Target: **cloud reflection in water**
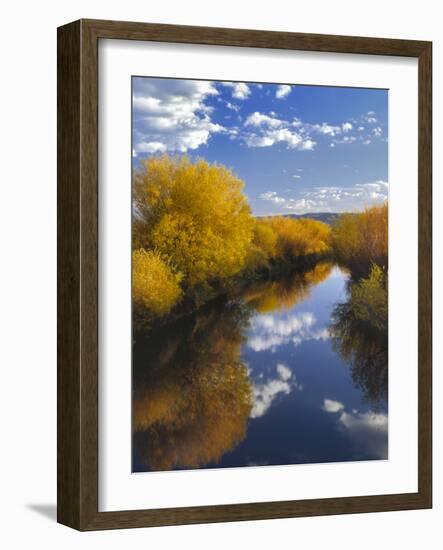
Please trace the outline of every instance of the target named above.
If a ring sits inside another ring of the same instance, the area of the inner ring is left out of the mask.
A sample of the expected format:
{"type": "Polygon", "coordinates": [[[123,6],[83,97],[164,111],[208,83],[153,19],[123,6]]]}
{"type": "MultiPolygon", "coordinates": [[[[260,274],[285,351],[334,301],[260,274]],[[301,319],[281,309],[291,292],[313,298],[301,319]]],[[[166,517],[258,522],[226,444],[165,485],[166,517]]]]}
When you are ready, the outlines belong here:
{"type": "Polygon", "coordinates": [[[247,346],[257,352],[268,350],[275,352],[276,348],[282,345],[292,343],[296,346],[305,341],[312,340],[327,340],[329,337],[328,329],[316,327],[317,321],[313,313],[309,312],[288,315],[284,318],[278,315],[259,315],[251,320],[251,331],[253,336],[248,338],[247,346]]]}

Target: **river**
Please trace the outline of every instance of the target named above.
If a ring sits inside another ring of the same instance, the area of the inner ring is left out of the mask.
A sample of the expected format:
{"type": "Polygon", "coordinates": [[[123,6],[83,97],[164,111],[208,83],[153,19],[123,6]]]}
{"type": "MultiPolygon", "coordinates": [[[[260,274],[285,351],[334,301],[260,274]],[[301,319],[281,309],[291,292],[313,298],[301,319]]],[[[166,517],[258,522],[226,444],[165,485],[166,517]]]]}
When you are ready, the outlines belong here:
{"type": "Polygon", "coordinates": [[[213,301],[197,312],[168,325],[135,335],[133,351],[133,471],[232,467],[388,459],[387,349],[387,334],[374,333],[349,319],[339,305],[347,303],[351,282],[347,273],[334,264],[323,262],[308,270],[250,284],[241,293],[213,301]]]}

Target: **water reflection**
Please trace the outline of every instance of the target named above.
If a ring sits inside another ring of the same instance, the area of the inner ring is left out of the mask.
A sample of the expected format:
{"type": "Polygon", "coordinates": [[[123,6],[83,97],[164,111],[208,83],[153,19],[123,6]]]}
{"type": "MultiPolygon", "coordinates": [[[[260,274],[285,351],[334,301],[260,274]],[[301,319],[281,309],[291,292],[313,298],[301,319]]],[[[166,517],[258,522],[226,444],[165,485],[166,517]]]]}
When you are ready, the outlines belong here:
{"type": "Polygon", "coordinates": [[[265,382],[260,381],[252,385],[253,395],[253,405],[250,416],[252,418],[258,418],[266,414],[275,398],[280,394],[290,394],[292,390],[302,390],[302,386],[298,384],[291,370],[285,365],[279,362],[276,367],[276,374],[275,378],[271,378],[265,382]]]}
{"type": "Polygon", "coordinates": [[[387,458],[387,337],[370,329],[350,313],[348,276],[329,263],[319,263],[313,269],[255,283],[226,299],[213,302],[196,313],[164,327],[136,334],[133,352],[133,470],[140,471],[208,467],[224,467],[263,464],[282,464],[387,458]],[[368,403],[376,403],[379,410],[368,408],[368,403]]]}
{"type": "Polygon", "coordinates": [[[246,309],[239,305],[213,307],[181,321],[166,329],[154,331],[146,338],[138,336],[134,352],[137,359],[134,363],[133,408],[134,450],[140,464],[148,470],[167,470],[175,467],[194,468],[216,461],[245,437],[247,421],[251,410],[251,386],[246,365],[241,360],[240,352],[248,316],[246,309]]]}
{"type": "MultiPolygon", "coordinates": [[[[347,301],[336,306],[332,315],[332,323],[329,329],[335,348],[349,364],[353,381],[356,386],[361,389],[366,400],[375,408],[387,400],[388,392],[388,344],[387,311],[380,316],[362,315],[353,298],[352,283],[349,287],[348,292],[349,297],[347,301]]],[[[365,304],[368,310],[375,311],[377,306],[371,303],[371,297],[367,295],[365,304]]],[[[387,289],[382,289],[386,295],[385,299],[387,303],[387,289]]]]}
{"type": "Polygon", "coordinates": [[[259,313],[264,313],[290,310],[297,304],[303,301],[309,297],[312,287],[323,281],[330,275],[333,265],[331,262],[319,262],[311,269],[294,273],[287,273],[276,278],[273,278],[253,284],[243,293],[243,300],[248,303],[259,313]]]}

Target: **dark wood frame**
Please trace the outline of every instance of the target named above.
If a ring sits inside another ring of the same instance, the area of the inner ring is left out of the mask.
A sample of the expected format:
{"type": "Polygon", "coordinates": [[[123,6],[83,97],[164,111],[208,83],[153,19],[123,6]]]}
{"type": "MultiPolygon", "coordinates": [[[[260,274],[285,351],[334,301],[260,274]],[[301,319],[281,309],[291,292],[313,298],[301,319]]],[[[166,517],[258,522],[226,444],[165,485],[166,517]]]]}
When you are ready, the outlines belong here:
{"type": "Polygon", "coordinates": [[[432,507],[432,261],[432,42],[307,34],[91,20],[80,20],[58,28],[58,483],[58,522],[80,530],[92,530],[339,514],[428,508],[432,507]],[[98,232],[98,124],[98,40],[103,38],[312,51],[413,57],[418,58],[419,74],[418,165],[419,199],[419,321],[418,391],[419,395],[418,493],[193,507],[109,512],[98,512],[98,232]]]}

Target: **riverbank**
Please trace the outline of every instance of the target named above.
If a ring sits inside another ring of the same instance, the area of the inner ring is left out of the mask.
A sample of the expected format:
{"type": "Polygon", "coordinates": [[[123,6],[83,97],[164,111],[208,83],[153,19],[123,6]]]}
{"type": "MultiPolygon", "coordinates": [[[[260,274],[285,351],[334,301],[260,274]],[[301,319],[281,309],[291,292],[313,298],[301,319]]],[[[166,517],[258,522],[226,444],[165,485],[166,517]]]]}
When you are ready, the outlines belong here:
{"type": "Polygon", "coordinates": [[[193,314],[210,304],[236,299],[251,286],[257,283],[273,282],[297,275],[302,277],[321,263],[334,262],[332,253],[326,254],[312,254],[307,256],[290,259],[284,262],[274,262],[253,271],[245,271],[229,279],[211,281],[207,287],[190,289],[188,293],[184,293],[181,301],[170,311],[166,314],[153,319],[146,310],[134,308],[133,324],[135,332],[150,329],[156,326],[163,326],[182,318],[193,314]]]}

